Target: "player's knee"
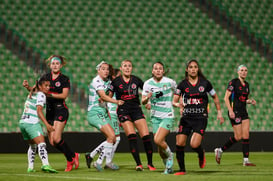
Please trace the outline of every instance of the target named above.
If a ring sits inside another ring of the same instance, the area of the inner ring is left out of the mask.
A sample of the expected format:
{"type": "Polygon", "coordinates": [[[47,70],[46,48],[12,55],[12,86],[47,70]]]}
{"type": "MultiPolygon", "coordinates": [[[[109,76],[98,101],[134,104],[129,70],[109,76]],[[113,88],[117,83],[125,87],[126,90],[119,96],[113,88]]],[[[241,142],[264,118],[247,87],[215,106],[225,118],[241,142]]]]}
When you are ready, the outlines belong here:
{"type": "Polygon", "coordinates": [[[157,137],[154,137],[154,143],[157,145],[162,145],[164,142],[165,141],[157,137]]]}
{"type": "Polygon", "coordinates": [[[198,148],[200,145],[200,143],[198,142],[191,142],[190,145],[192,149],[198,148]]]}
{"type": "Polygon", "coordinates": [[[242,138],[242,136],[241,135],[238,135],[234,136],[234,137],[237,142],[241,140],[242,138]]]}

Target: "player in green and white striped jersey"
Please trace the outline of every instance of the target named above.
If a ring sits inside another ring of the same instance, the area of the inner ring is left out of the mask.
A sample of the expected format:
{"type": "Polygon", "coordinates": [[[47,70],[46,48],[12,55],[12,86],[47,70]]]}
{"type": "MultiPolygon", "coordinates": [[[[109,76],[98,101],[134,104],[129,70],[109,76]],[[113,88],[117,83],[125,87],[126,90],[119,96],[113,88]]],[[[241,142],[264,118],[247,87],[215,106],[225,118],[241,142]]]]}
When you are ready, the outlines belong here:
{"type": "MultiPolygon", "coordinates": [[[[110,124],[111,121],[108,114],[107,103],[105,102],[110,102],[119,105],[123,105],[124,101],[111,98],[107,94],[110,84],[110,80],[108,79],[109,73],[109,66],[106,62],[102,61],[96,68],[99,74],[91,81],[89,88],[89,97],[88,114],[87,119],[90,125],[97,128],[99,130],[106,136],[106,140],[99,146],[102,146],[104,150],[104,154],[106,158],[106,166],[114,170],[120,169],[116,165],[112,163],[112,159],[113,147],[114,143],[116,142],[115,133],[113,129],[110,124]]],[[[103,157],[94,162],[94,167],[99,171],[103,171],[102,167],[103,157]]],[[[89,169],[92,161],[92,155],[88,153],[86,155],[86,161],[89,169]]]]}
{"type": "Polygon", "coordinates": [[[45,141],[42,128],[40,122],[40,118],[46,127],[48,132],[54,131],[54,129],[47,121],[43,113],[43,108],[46,103],[46,95],[45,95],[48,91],[50,87],[50,81],[45,78],[47,77],[41,77],[39,81],[37,81],[36,85],[30,93],[25,103],[24,107],[24,111],[21,118],[19,126],[23,136],[24,140],[27,140],[29,144],[28,155],[28,168],[27,172],[35,172],[34,167],[34,162],[37,148],[38,146],[38,150],[39,156],[42,162],[42,166],[41,169],[46,172],[55,173],[58,172],[49,165],[48,158],[45,141]]]}
{"type": "Polygon", "coordinates": [[[146,105],[146,108],[150,109],[151,119],[152,124],[153,128],[154,137],[154,141],[158,147],[158,151],[165,165],[164,173],[168,174],[173,172],[173,154],[170,149],[165,139],[168,134],[169,134],[174,122],[174,112],[172,104],[172,100],[173,92],[176,88],[176,82],[169,78],[164,76],[165,72],[164,68],[164,64],[161,62],[157,62],[153,64],[152,75],[153,73],[153,77],[148,80],[144,82],[142,97],[142,104],[146,105]]]}

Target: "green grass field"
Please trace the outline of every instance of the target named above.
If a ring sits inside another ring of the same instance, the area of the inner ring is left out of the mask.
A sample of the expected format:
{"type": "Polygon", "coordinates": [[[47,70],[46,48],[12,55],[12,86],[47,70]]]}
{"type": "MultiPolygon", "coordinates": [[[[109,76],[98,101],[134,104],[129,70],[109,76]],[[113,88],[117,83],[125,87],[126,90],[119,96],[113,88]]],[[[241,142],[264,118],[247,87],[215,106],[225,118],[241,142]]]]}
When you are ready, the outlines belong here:
{"type": "MultiPolygon", "coordinates": [[[[165,175],[161,174],[164,168],[161,160],[157,154],[154,154],[154,164],[157,169],[156,171],[151,172],[145,167],[144,172],[138,172],[134,170],[135,164],[132,157],[129,153],[117,153],[113,161],[121,167],[119,171],[104,170],[103,172],[97,172],[94,168],[88,169],[85,162],[84,154],[80,154],[80,166],[78,170],[72,170],[71,172],[67,173],[63,171],[66,164],[63,154],[55,154],[49,153],[49,160],[53,168],[57,169],[60,172],[56,174],[44,173],[40,170],[41,162],[36,154],[35,166],[36,172],[30,174],[26,172],[27,168],[27,154],[0,154],[0,180],[11,181],[20,181],[24,180],[33,181],[56,180],[60,181],[65,180],[71,181],[74,180],[109,181],[113,180],[122,181],[137,181],[141,180],[154,181],[194,180],[224,181],[245,180],[258,180],[260,181],[273,180],[273,152],[251,152],[250,160],[258,166],[254,167],[246,167],[242,166],[242,153],[227,152],[223,154],[221,165],[217,165],[214,158],[214,153],[206,153],[206,157],[207,163],[204,169],[199,169],[197,155],[194,153],[186,153],[186,158],[185,159],[186,163],[187,175],[180,176],[170,175],[165,175]]],[[[146,165],[146,157],[142,152],[141,156],[143,165],[146,165]]],[[[177,170],[178,166],[176,160],[175,161],[174,169],[177,170]]]]}

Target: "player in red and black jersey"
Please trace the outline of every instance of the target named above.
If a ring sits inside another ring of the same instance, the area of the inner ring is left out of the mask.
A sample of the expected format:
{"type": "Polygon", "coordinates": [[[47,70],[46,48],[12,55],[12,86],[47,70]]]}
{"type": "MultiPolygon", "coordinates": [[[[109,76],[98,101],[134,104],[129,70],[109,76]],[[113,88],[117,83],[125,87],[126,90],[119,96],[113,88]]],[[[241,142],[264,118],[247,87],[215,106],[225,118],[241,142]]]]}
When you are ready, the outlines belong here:
{"type": "Polygon", "coordinates": [[[142,171],[143,167],[140,159],[139,152],[137,145],[137,137],[135,127],[138,131],[143,141],[144,146],[147,157],[149,170],[155,170],[152,160],[153,151],[151,139],[149,133],[148,127],[143,113],[141,108],[138,89],[142,89],[144,84],[141,79],[131,74],[132,72],[132,62],[129,60],[124,60],[121,64],[120,70],[121,68],[122,75],[114,79],[111,84],[111,92],[116,94],[116,100],[123,100],[124,104],[118,107],[117,112],[118,117],[124,130],[127,137],[128,137],[130,149],[136,163],[136,171],[142,171]]]}
{"type": "Polygon", "coordinates": [[[192,133],[190,144],[193,150],[198,153],[199,163],[200,168],[204,168],[206,162],[205,157],[205,153],[201,145],[204,133],[207,126],[207,122],[208,114],[207,110],[208,102],[208,98],[207,94],[210,94],[212,97],[216,106],[218,112],[217,117],[222,123],[224,122],[218,97],[210,82],[204,77],[197,61],[193,59],[188,62],[186,68],[185,75],[185,79],[180,82],[174,95],[173,100],[173,105],[176,107],[180,107],[182,115],[177,133],[176,140],[176,156],[180,170],[174,175],[184,175],[186,172],[184,161],[184,148],[186,145],[187,137],[192,133]]]}
{"type": "MultiPolygon", "coordinates": [[[[51,70],[51,72],[44,75],[50,82],[50,89],[47,95],[46,114],[46,118],[49,123],[54,127],[55,131],[48,133],[48,136],[50,144],[57,148],[60,152],[64,153],[67,160],[67,166],[65,171],[71,171],[74,164],[76,170],[79,165],[79,154],[74,152],[70,148],[62,138],[62,133],[63,131],[69,116],[68,108],[65,103],[65,99],[68,97],[70,88],[70,81],[68,77],[64,75],[60,72],[61,68],[65,65],[65,57],[57,55],[51,55],[46,61],[51,70]]],[[[27,81],[24,81],[23,85],[30,91],[30,88],[27,81]]]]}
{"type": "Polygon", "coordinates": [[[215,153],[216,163],[220,164],[221,157],[223,152],[242,139],[242,149],[244,158],[243,163],[244,166],[255,166],[255,164],[251,163],[248,158],[249,156],[249,118],[248,113],[246,108],[246,104],[250,104],[255,105],[257,101],[248,98],[250,92],[249,85],[247,81],[245,81],[247,74],[247,67],[244,65],[240,65],[237,70],[238,74],[238,78],[233,79],[229,83],[226,91],[224,100],[228,109],[228,115],[232,125],[234,132],[234,136],[229,138],[227,142],[221,147],[215,149],[215,153]]]}

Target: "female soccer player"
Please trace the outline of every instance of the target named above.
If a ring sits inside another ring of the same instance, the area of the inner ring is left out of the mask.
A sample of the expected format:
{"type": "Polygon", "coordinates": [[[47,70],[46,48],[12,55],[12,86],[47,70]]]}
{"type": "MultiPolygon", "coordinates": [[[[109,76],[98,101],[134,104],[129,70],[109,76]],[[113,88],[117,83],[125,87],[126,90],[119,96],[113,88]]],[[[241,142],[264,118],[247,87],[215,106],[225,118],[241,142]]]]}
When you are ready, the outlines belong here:
{"type": "Polygon", "coordinates": [[[230,81],[227,88],[224,99],[226,105],[228,109],[228,115],[234,132],[234,136],[229,138],[225,144],[221,147],[215,149],[215,153],[216,163],[220,164],[222,153],[229,148],[238,141],[242,140],[243,162],[243,166],[257,166],[250,162],[248,158],[249,158],[249,120],[248,113],[246,108],[246,104],[256,105],[256,100],[248,98],[250,91],[248,82],[244,80],[247,78],[248,68],[244,65],[240,65],[237,69],[238,77],[230,81]]]}
{"type": "MultiPolygon", "coordinates": [[[[120,106],[124,103],[124,101],[111,98],[107,94],[111,82],[108,78],[109,74],[109,66],[106,62],[102,61],[101,63],[96,66],[98,74],[91,82],[89,88],[89,102],[87,119],[90,125],[95,127],[103,133],[107,140],[100,145],[103,149],[106,159],[106,167],[116,170],[120,168],[112,162],[113,146],[116,141],[115,133],[113,129],[110,124],[111,121],[108,114],[108,111],[106,102],[110,102],[116,104],[120,106]]],[[[99,171],[103,171],[102,164],[103,159],[99,159],[92,165],[99,171]]],[[[87,166],[90,167],[91,159],[93,155],[88,156],[88,153],[86,157],[87,159],[87,166]]]]}
{"type": "Polygon", "coordinates": [[[40,123],[40,119],[44,123],[49,133],[54,131],[54,129],[47,121],[43,113],[43,108],[46,103],[46,98],[45,94],[49,92],[50,84],[49,80],[45,77],[41,77],[34,87],[30,92],[29,96],[28,96],[24,106],[24,111],[21,118],[19,126],[23,136],[24,140],[27,140],[29,144],[28,155],[28,168],[27,172],[35,172],[34,167],[34,162],[37,148],[38,146],[38,153],[40,158],[42,162],[41,170],[47,172],[56,173],[58,172],[49,165],[48,156],[46,148],[46,145],[42,128],[40,123]]]}
{"type": "Polygon", "coordinates": [[[193,132],[191,138],[190,144],[192,148],[198,155],[200,168],[204,168],[206,161],[205,157],[205,153],[201,145],[202,140],[204,135],[207,124],[208,112],[207,113],[208,98],[207,94],[211,95],[216,106],[217,112],[217,119],[219,119],[221,123],[224,122],[218,97],[210,82],[206,79],[201,70],[197,61],[193,59],[187,63],[185,73],[185,79],[180,82],[177,88],[177,90],[173,98],[173,104],[175,107],[179,107],[183,110],[176,138],[176,156],[180,170],[174,175],[182,175],[186,174],[184,159],[184,148],[186,144],[187,137],[193,132]],[[182,96],[182,103],[179,101],[182,96]]]}
{"type": "Polygon", "coordinates": [[[132,62],[129,60],[122,61],[120,69],[122,73],[122,75],[113,80],[111,84],[111,92],[115,94],[117,99],[120,99],[124,101],[123,105],[118,107],[117,112],[119,120],[124,130],[127,137],[128,137],[130,149],[136,163],[136,171],[143,171],[143,167],[140,159],[139,152],[137,144],[137,137],[135,127],[138,131],[143,141],[144,146],[147,157],[149,170],[155,170],[152,160],[153,151],[152,144],[147,124],[144,115],[140,106],[139,94],[138,89],[143,89],[143,81],[137,77],[131,74],[132,72],[132,62]]]}
{"type": "MultiPolygon", "coordinates": [[[[116,141],[114,145],[113,144],[113,148],[111,156],[112,156],[111,161],[112,162],[114,155],[115,152],[120,141],[120,135],[119,122],[117,116],[116,109],[117,111],[117,104],[112,103],[108,102],[107,105],[108,110],[110,115],[110,120],[109,124],[111,125],[114,130],[116,138],[116,141]]],[[[91,165],[91,163],[96,154],[100,154],[99,155],[97,162],[98,163],[101,165],[102,164],[105,157],[104,146],[104,145],[106,141],[104,141],[91,152],[87,152],[85,156],[86,158],[86,162],[89,169],[91,165]]],[[[119,69],[114,69],[112,65],[109,64],[109,74],[108,79],[112,81],[112,80],[121,75],[121,73],[119,69]]],[[[120,168],[118,166],[114,164],[109,164],[111,165],[105,165],[105,169],[106,168],[114,169],[115,170],[120,168]]],[[[114,94],[113,98],[116,99],[114,94]]]]}
{"type": "MultiPolygon", "coordinates": [[[[48,136],[50,144],[56,148],[66,156],[67,162],[67,166],[65,170],[67,172],[71,171],[74,164],[76,170],[79,166],[79,154],[72,151],[65,141],[63,140],[62,135],[63,131],[68,119],[69,115],[68,108],[65,101],[69,94],[70,85],[70,81],[68,77],[61,73],[61,68],[66,64],[64,56],[55,55],[51,55],[46,61],[51,70],[51,72],[44,75],[50,80],[50,89],[47,95],[46,114],[46,118],[49,124],[53,125],[55,131],[49,132],[48,136]]],[[[23,85],[29,90],[30,88],[27,81],[24,81],[23,85]]]]}
{"type": "Polygon", "coordinates": [[[154,76],[148,80],[144,83],[142,97],[142,104],[146,105],[147,104],[146,108],[151,109],[151,120],[153,127],[154,141],[158,147],[158,152],[162,159],[165,166],[164,174],[168,174],[173,172],[172,165],[173,167],[173,154],[170,149],[166,141],[165,142],[166,136],[170,133],[170,129],[172,129],[174,121],[174,113],[172,103],[172,99],[173,91],[175,91],[177,86],[175,81],[171,79],[164,76],[165,72],[164,66],[162,62],[157,62],[153,64],[152,75],[154,76]]]}

